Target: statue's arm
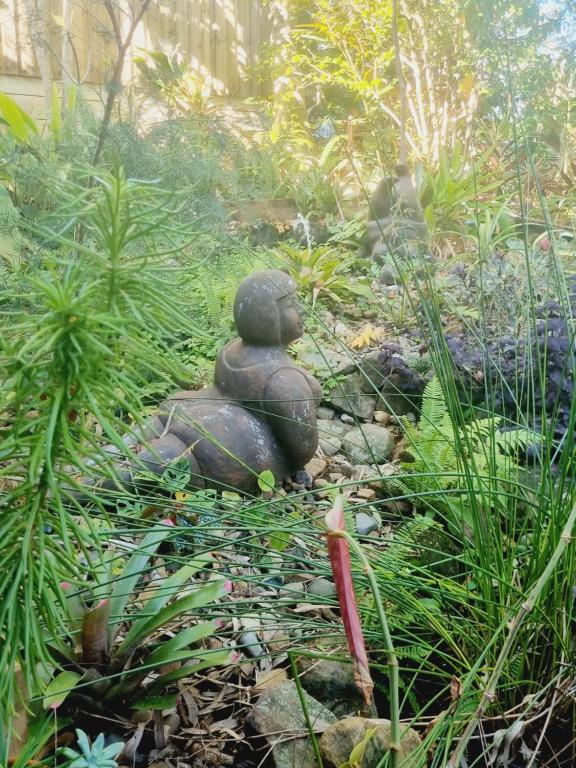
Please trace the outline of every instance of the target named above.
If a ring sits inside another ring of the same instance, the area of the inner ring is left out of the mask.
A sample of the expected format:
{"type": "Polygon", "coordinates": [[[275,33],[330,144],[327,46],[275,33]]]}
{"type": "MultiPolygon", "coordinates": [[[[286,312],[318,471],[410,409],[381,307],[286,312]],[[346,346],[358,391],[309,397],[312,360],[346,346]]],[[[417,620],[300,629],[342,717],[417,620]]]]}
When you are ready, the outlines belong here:
{"type": "Polygon", "coordinates": [[[297,368],[285,368],[277,371],[271,375],[266,383],[263,405],[276,438],[290,459],[294,467],[301,467],[313,457],[318,445],[318,434],[316,420],[316,406],[320,392],[319,388],[313,387],[307,374],[297,368]]]}

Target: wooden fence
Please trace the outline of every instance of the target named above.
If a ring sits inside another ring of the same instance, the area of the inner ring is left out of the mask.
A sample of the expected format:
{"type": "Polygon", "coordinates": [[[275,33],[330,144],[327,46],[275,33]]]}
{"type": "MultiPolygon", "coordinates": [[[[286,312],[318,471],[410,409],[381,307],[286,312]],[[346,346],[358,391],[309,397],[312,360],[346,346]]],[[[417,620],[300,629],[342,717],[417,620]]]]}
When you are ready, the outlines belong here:
{"type": "MultiPolygon", "coordinates": [[[[124,80],[129,82],[134,72],[132,58],[142,49],[172,51],[177,48],[190,69],[200,75],[213,94],[232,100],[269,93],[270,85],[253,68],[258,62],[263,45],[274,42],[281,27],[281,3],[275,0],[153,0],[135,34],[124,72],[124,80]]],[[[32,6],[40,13],[39,25],[44,32],[41,44],[48,53],[52,77],[57,81],[62,77],[62,54],[64,37],[70,41],[68,59],[72,64],[73,71],[67,74],[75,81],[84,83],[84,91],[97,90],[109,79],[116,48],[108,16],[102,0],[0,0],[0,89],[26,99],[34,98],[43,99],[35,50],[38,40],[32,46],[28,12],[32,6]],[[63,13],[68,13],[65,26],[63,13]],[[66,12],[63,3],[70,3],[66,12]]],[[[114,0],[117,7],[130,0],[114,0]]]]}

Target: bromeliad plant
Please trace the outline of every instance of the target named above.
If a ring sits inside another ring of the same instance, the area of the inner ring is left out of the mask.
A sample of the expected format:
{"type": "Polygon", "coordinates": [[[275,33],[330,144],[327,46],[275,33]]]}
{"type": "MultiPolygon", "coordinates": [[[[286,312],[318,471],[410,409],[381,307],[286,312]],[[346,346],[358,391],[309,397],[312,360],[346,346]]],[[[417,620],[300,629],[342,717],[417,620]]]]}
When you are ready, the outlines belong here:
{"type": "Polygon", "coordinates": [[[355,256],[349,254],[345,255],[335,247],[324,245],[308,249],[295,247],[282,243],[277,252],[281,264],[285,265],[291,275],[297,283],[300,291],[313,307],[318,299],[324,299],[327,303],[338,305],[342,303],[355,301],[359,298],[369,299],[370,295],[370,290],[366,282],[355,283],[350,280],[350,271],[355,260],[355,256]]]}
{"type": "Polygon", "coordinates": [[[53,640],[54,652],[65,670],[54,677],[48,688],[45,700],[49,706],[60,705],[63,700],[58,694],[64,685],[64,693],[73,688],[68,703],[81,703],[84,709],[94,712],[122,711],[122,709],[161,708],[175,705],[176,693],[164,696],[166,686],[205,667],[230,662],[230,651],[211,652],[191,646],[212,635],[220,625],[218,619],[203,621],[174,632],[169,628],[174,621],[180,627],[185,617],[222,597],[231,590],[231,583],[223,578],[215,577],[203,584],[191,583],[192,578],[209,567],[212,558],[208,554],[196,557],[169,576],[160,577],[151,562],[158,548],[171,535],[172,523],[166,520],[145,536],[120,573],[114,573],[114,566],[122,555],[113,550],[107,552],[100,568],[95,570],[96,580],[89,594],[91,605],[87,607],[86,590],[77,589],[66,581],[61,586],[69,627],[69,641],[63,638],[53,640]],[[143,582],[143,574],[152,574],[157,577],[147,583],[143,582]],[[170,629],[170,639],[156,640],[170,629]],[[144,690],[141,683],[151,677],[144,690]],[[162,667],[171,669],[157,674],[162,667]],[[142,606],[132,612],[134,604],[142,606]]]}

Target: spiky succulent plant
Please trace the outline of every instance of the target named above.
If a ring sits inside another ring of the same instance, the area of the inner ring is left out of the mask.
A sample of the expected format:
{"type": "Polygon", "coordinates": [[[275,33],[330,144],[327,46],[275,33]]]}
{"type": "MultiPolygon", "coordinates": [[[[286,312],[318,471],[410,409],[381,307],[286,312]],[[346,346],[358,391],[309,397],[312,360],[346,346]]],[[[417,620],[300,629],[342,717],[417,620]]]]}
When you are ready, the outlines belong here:
{"type": "Polygon", "coordinates": [[[92,744],[84,731],[76,728],[77,742],[80,751],[70,748],[65,748],[61,751],[69,760],[67,768],[117,768],[117,763],[116,758],[122,750],[124,746],[124,742],[115,742],[105,747],[104,734],[100,733],[92,744]]]}

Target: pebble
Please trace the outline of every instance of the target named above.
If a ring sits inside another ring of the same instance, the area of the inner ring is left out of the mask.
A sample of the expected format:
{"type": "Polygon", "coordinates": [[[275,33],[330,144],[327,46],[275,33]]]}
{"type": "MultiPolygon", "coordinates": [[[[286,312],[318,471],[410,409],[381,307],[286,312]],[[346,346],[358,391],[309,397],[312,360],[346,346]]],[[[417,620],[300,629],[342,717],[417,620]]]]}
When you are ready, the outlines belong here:
{"type": "Polygon", "coordinates": [[[353,471],[350,479],[357,480],[365,480],[365,479],[377,477],[377,470],[373,467],[369,465],[364,464],[360,464],[353,467],[353,471]]]}
{"type": "Polygon", "coordinates": [[[293,582],[284,585],[279,591],[279,595],[286,598],[293,598],[296,602],[303,597],[304,590],[305,586],[303,582],[293,582]]]}
{"type": "Polygon", "coordinates": [[[239,643],[242,647],[243,652],[248,656],[254,658],[258,658],[265,654],[264,649],[259,641],[257,634],[251,631],[242,634],[239,639],[239,643]]]}
{"type": "Polygon", "coordinates": [[[318,420],[330,420],[334,419],[335,415],[335,411],[333,409],[323,406],[319,406],[316,411],[318,420]]]}
{"type": "Polygon", "coordinates": [[[334,457],[335,469],[346,477],[348,478],[352,478],[354,469],[353,465],[342,455],[338,455],[334,457]]]}
{"type": "Polygon", "coordinates": [[[318,478],[314,483],[314,494],[317,498],[322,499],[327,497],[328,493],[326,489],[330,484],[328,480],[324,478],[318,478]]]}
{"type": "Polygon", "coordinates": [[[374,424],[367,424],[350,431],[346,439],[350,443],[349,450],[350,457],[359,464],[381,464],[383,459],[387,459],[395,448],[395,441],[393,435],[387,428],[374,424]]]}
{"type": "Polygon", "coordinates": [[[325,471],[327,467],[327,462],[314,456],[305,466],[303,471],[307,472],[313,480],[317,478],[322,475],[325,471]]]}
{"type": "Polygon", "coordinates": [[[356,527],[358,535],[365,536],[378,529],[378,522],[370,515],[360,511],[356,516],[356,527]]]}
{"type": "Polygon", "coordinates": [[[376,494],[375,490],[365,487],[367,488],[359,488],[356,492],[356,496],[362,499],[366,500],[370,500],[376,498],[376,494]]]}
{"type": "Polygon", "coordinates": [[[376,410],[373,415],[374,421],[386,427],[391,421],[391,416],[388,412],[381,410],[376,410]]]}
{"type": "Polygon", "coordinates": [[[394,500],[390,501],[386,501],[382,503],[382,510],[395,515],[410,515],[412,512],[412,506],[410,503],[403,500],[394,500]]]}
{"type": "Polygon", "coordinates": [[[348,424],[354,424],[357,422],[356,421],[353,417],[348,414],[343,413],[345,414],[341,414],[340,419],[343,423],[348,424]]]}
{"type": "Polygon", "coordinates": [[[330,457],[335,455],[341,450],[342,444],[341,440],[336,437],[331,437],[327,438],[319,438],[319,445],[321,449],[325,455],[330,457]]]}
{"type": "Polygon", "coordinates": [[[284,582],[284,577],[280,574],[274,574],[276,575],[269,576],[263,579],[262,582],[265,585],[277,589],[283,586],[284,582]]]}
{"type": "Polygon", "coordinates": [[[310,488],[312,485],[313,479],[311,475],[306,470],[300,470],[295,473],[293,480],[294,484],[307,488],[310,488]]]}
{"type": "Polygon", "coordinates": [[[336,588],[334,582],[322,577],[318,577],[313,579],[308,586],[308,590],[309,594],[319,597],[333,597],[336,593],[336,588]]]}
{"type": "Polygon", "coordinates": [[[335,325],[334,329],[334,333],[339,336],[345,336],[349,334],[349,330],[347,326],[343,323],[339,322],[335,325]]]}

